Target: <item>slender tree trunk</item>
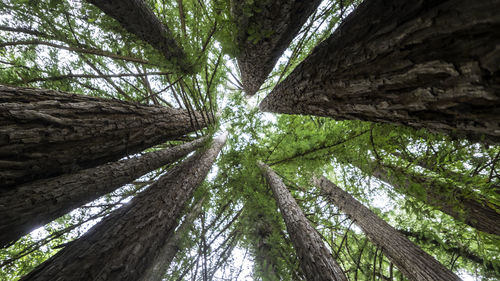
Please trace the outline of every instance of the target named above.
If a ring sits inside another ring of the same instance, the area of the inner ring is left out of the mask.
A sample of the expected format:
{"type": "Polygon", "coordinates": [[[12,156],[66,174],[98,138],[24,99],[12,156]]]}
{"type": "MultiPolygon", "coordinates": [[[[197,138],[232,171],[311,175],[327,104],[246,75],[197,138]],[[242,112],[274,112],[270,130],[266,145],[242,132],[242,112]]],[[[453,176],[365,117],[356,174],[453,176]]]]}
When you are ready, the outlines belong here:
{"type": "Polygon", "coordinates": [[[168,61],[174,61],[184,72],[191,72],[192,68],[187,61],[186,55],[180,46],[176,41],[174,36],[167,26],[162,23],[156,16],[153,11],[144,0],[87,0],[96,6],[100,9],[107,15],[118,21],[122,27],[142,40],[148,43],[162,54],[168,61]]]}
{"type": "Polygon", "coordinates": [[[319,235],[309,222],[278,175],[273,170],[263,163],[259,161],[258,165],[265,177],[272,190],[283,217],[289,234],[299,257],[301,266],[308,280],[324,281],[329,280],[338,280],[347,281],[345,274],[336,262],[319,235]]]}
{"type": "Polygon", "coordinates": [[[367,0],[362,3],[329,38],[317,46],[309,56],[261,102],[260,108],[265,111],[294,114],[307,114],[331,117],[338,120],[347,119],[399,124],[467,137],[473,140],[495,143],[500,143],[500,48],[500,2],[496,0],[458,0],[436,1],[428,0],[406,1],[367,0]]]}
{"type": "Polygon", "coordinates": [[[183,222],[171,236],[167,238],[166,243],[162,248],[155,260],[147,270],[143,276],[137,281],[161,281],[167,271],[169,266],[173,260],[179,250],[181,250],[181,242],[184,237],[187,233],[192,225],[194,221],[200,214],[202,210],[203,202],[205,201],[203,197],[202,199],[197,202],[186,216],[183,222]]]}
{"type": "Polygon", "coordinates": [[[457,276],[446,268],[431,256],[422,250],[391,226],[363,205],[357,201],[350,195],[323,177],[320,179],[314,179],[314,183],[320,188],[327,198],[341,210],[352,218],[355,222],[365,233],[370,240],[381,248],[383,252],[398,268],[408,279],[416,281],[443,281],[462,280],[457,276]]]}
{"type": "Polygon", "coordinates": [[[178,219],[187,200],[191,197],[194,190],[202,183],[213,164],[218,154],[224,145],[226,136],[224,135],[215,139],[209,149],[203,152],[199,152],[172,169],[146,190],[137,196],[127,205],[120,208],[96,225],[80,238],[69,245],[20,280],[109,280],[139,280],[160,254],[166,240],[175,229],[178,219]]]}
{"type": "Polygon", "coordinates": [[[242,83],[246,94],[253,95],[257,92],[269,74],[280,57],[300,30],[302,26],[308,18],[316,9],[321,2],[320,0],[288,0],[262,1],[251,5],[247,4],[245,0],[232,0],[232,10],[237,23],[238,30],[237,41],[238,48],[240,52],[237,58],[241,74],[242,83]],[[252,9],[250,17],[248,13],[247,9],[252,9]],[[257,38],[251,38],[252,35],[257,38]],[[255,33],[262,33],[255,35],[255,33]]]}
{"type": "Polygon", "coordinates": [[[181,158],[202,145],[206,142],[206,138],[201,138],[192,142],[179,145],[174,147],[148,153],[142,156],[108,163],[100,166],[79,171],[73,174],[67,174],[22,185],[6,192],[0,193],[0,243],[1,248],[15,241],[32,230],[55,219],[128,183],[151,171],[173,162],[181,158]]]}
{"type": "Polygon", "coordinates": [[[155,106],[142,105],[115,100],[109,100],[49,90],[0,86],[0,189],[6,187],[72,172],[106,163],[143,150],[166,141],[176,139],[196,130],[195,124],[206,126],[201,120],[199,113],[192,116],[184,110],[155,106]],[[197,118],[199,122],[194,122],[191,118],[197,118]]]}
{"type": "Polygon", "coordinates": [[[483,232],[500,235],[500,213],[490,206],[486,200],[478,198],[476,194],[468,194],[457,188],[450,188],[439,182],[429,179],[424,176],[404,171],[400,168],[382,165],[377,165],[371,174],[377,178],[391,185],[396,191],[413,196],[421,200],[456,219],[465,223],[483,232]],[[424,193],[420,192],[411,186],[417,184],[424,189],[424,193]]]}

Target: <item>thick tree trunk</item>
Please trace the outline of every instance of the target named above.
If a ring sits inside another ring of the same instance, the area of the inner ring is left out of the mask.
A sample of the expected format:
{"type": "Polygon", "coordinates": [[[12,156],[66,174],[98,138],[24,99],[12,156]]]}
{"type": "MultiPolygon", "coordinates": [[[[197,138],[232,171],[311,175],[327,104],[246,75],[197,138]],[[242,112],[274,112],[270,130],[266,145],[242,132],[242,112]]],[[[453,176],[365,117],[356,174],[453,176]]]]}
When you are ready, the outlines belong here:
{"type": "Polygon", "coordinates": [[[184,237],[187,233],[192,225],[195,219],[201,214],[203,203],[206,200],[202,199],[197,202],[186,216],[182,224],[178,227],[176,231],[167,238],[166,243],[162,248],[160,252],[153,263],[148,268],[143,276],[137,281],[160,281],[162,280],[170,265],[179,250],[181,250],[181,242],[184,237]]]}
{"type": "Polygon", "coordinates": [[[401,193],[416,197],[446,214],[475,228],[481,231],[493,234],[500,235],[500,213],[488,205],[486,200],[478,201],[477,196],[472,194],[467,194],[458,188],[450,188],[441,183],[413,173],[406,172],[399,168],[395,167],[388,167],[378,164],[371,174],[377,178],[389,184],[397,191],[401,193]],[[423,194],[411,186],[415,184],[417,184],[426,191],[423,194]]]}
{"type": "Polygon", "coordinates": [[[181,158],[202,145],[206,142],[206,138],[201,138],[192,142],[179,145],[174,147],[148,153],[142,156],[108,163],[100,166],[79,171],[73,174],[67,174],[22,185],[6,192],[0,193],[0,242],[0,248],[10,244],[37,227],[44,225],[76,208],[100,197],[134,180],[151,171],[173,162],[181,158]]]}
{"type": "Polygon", "coordinates": [[[401,1],[367,0],[361,4],[329,38],[317,46],[309,56],[261,102],[260,108],[265,111],[294,114],[307,114],[331,117],[338,120],[350,119],[399,124],[467,137],[473,140],[500,143],[500,13],[500,2],[496,0],[401,1]]]}
{"type": "Polygon", "coordinates": [[[260,1],[263,3],[250,4],[244,0],[232,0],[232,7],[233,15],[237,22],[238,30],[237,41],[239,52],[237,59],[240,70],[242,82],[246,94],[253,95],[257,92],[269,74],[280,57],[300,30],[302,26],[322,1],[318,0],[294,0],[260,1]],[[255,38],[256,42],[250,37],[250,30],[254,33],[262,33],[255,38]],[[250,17],[247,10],[252,9],[250,17]]]}
{"type": "Polygon", "coordinates": [[[363,205],[357,201],[350,195],[323,177],[320,179],[314,179],[314,183],[319,187],[329,200],[342,211],[351,217],[373,243],[381,247],[382,251],[398,268],[408,279],[415,281],[425,281],[462,280],[457,276],[446,268],[431,256],[419,248],[395,229],[363,205]]]}
{"type": "Polygon", "coordinates": [[[175,62],[184,72],[191,72],[192,68],[187,61],[185,53],[175,39],[172,33],[156,16],[152,10],[144,0],[87,0],[96,6],[100,9],[107,15],[113,18],[119,22],[121,26],[129,32],[134,34],[140,39],[148,43],[162,54],[167,60],[175,62]]]}
{"type": "Polygon", "coordinates": [[[193,191],[203,182],[225,142],[225,135],[215,139],[210,148],[203,152],[199,152],[172,169],[142,193],[136,196],[128,205],[121,207],[91,229],[79,239],[71,243],[62,250],[20,280],[65,280],[82,281],[93,280],[122,281],[127,280],[134,281],[140,279],[159,255],[167,239],[175,229],[178,219],[187,200],[191,198],[193,191]]]}
{"type": "Polygon", "coordinates": [[[315,281],[337,280],[348,281],[341,268],[336,262],[319,235],[309,222],[278,175],[273,170],[263,163],[259,161],[258,165],[265,177],[272,190],[285,222],[290,237],[299,257],[301,266],[307,279],[315,281]]]}
{"type": "Polygon", "coordinates": [[[199,114],[192,116],[184,110],[142,105],[115,100],[109,100],[49,90],[0,86],[0,188],[73,172],[86,168],[94,167],[141,151],[152,146],[181,137],[197,129],[194,124],[203,124],[199,114]],[[197,119],[201,122],[193,122],[192,117],[197,119]]]}

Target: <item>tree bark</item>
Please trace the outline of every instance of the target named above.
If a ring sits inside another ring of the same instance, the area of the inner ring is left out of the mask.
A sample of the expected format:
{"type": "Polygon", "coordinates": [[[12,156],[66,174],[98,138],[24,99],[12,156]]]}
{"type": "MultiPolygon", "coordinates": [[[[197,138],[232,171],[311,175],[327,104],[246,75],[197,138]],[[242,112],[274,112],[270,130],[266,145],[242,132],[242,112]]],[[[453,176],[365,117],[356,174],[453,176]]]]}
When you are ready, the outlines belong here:
{"type": "Polygon", "coordinates": [[[185,72],[190,73],[192,69],[183,50],[178,43],[169,28],[158,19],[152,10],[144,0],[87,0],[91,3],[99,8],[107,15],[118,21],[123,28],[129,32],[135,35],[140,39],[148,43],[162,54],[168,61],[173,61],[185,72]]]}
{"type": "Polygon", "coordinates": [[[195,125],[206,126],[197,113],[190,117],[189,111],[156,106],[147,106],[115,100],[109,100],[49,90],[0,86],[0,189],[6,187],[72,172],[118,160],[123,157],[167,141],[179,138],[198,129],[195,125]],[[193,116],[199,122],[193,122],[193,116]]]}
{"type": "Polygon", "coordinates": [[[174,147],[148,153],[142,156],[108,163],[94,168],[87,169],[74,173],[37,181],[19,186],[14,189],[0,194],[0,244],[0,248],[10,244],[37,227],[44,225],[63,215],[116,189],[151,171],[178,160],[205,143],[207,138],[201,138],[192,142],[179,145],[174,147]]]}
{"type": "Polygon", "coordinates": [[[232,0],[232,7],[233,15],[237,22],[238,31],[237,42],[239,53],[237,59],[240,70],[243,87],[247,95],[254,95],[259,89],[269,74],[280,57],[300,30],[302,26],[308,18],[316,9],[321,2],[320,0],[309,0],[309,1],[297,0],[262,1],[262,4],[247,4],[248,1],[240,0],[232,0]],[[251,37],[250,32],[261,32],[254,41],[251,37]],[[250,16],[248,13],[248,9],[252,9],[250,16]]]}
{"type": "Polygon", "coordinates": [[[484,232],[492,234],[500,235],[500,213],[493,208],[489,206],[485,199],[477,198],[478,196],[474,194],[467,194],[458,188],[450,188],[439,182],[427,178],[414,173],[406,172],[399,168],[395,167],[389,167],[382,165],[377,165],[371,174],[377,178],[391,185],[396,191],[413,196],[423,201],[459,221],[461,221],[472,227],[484,232]],[[424,189],[424,193],[419,192],[412,188],[412,184],[417,184],[424,189]]]}
{"type": "Polygon", "coordinates": [[[337,280],[348,281],[340,266],[336,262],[319,235],[309,222],[278,175],[270,168],[262,162],[258,162],[258,165],[265,177],[272,190],[285,222],[290,237],[299,257],[301,266],[307,279],[315,281],[337,280]]]}
{"type": "Polygon", "coordinates": [[[362,3],[329,38],[317,46],[309,56],[259,104],[263,111],[293,114],[307,114],[331,117],[338,120],[348,119],[406,125],[459,136],[464,136],[476,141],[500,143],[500,22],[500,2],[496,0],[401,1],[369,0],[362,3]]]}
{"type": "Polygon", "coordinates": [[[161,281],[167,271],[169,266],[173,260],[179,250],[181,250],[181,242],[196,218],[201,214],[204,198],[197,202],[186,216],[186,217],[182,223],[173,234],[172,234],[167,238],[166,243],[162,248],[159,254],[143,276],[137,281],[161,281]]]}
{"type": "Polygon", "coordinates": [[[323,177],[320,179],[315,178],[314,182],[328,199],[341,210],[352,218],[355,222],[365,233],[370,240],[381,248],[383,253],[389,258],[408,279],[416,281],[423,281],[462,280],[457,276],[446,268],[431,256],[422,250],[366,207],[357,201],[350,195],[323,177]]]}
{"type": "Polygon", "coordinates": [[[139,280],[158,257],[166,240],[175,229],[178,219],[187,200],[191,198],[193,192],[204,180],[225,142],[225,135],[215,139],[209,149],[203,152],[198,152],[174,168],[143,192],[135,197],[128,205],[121,207],[91,229],[79,239],[71,243],[58,253],[25,276],[20,280],[109,280],[139,280]]]}

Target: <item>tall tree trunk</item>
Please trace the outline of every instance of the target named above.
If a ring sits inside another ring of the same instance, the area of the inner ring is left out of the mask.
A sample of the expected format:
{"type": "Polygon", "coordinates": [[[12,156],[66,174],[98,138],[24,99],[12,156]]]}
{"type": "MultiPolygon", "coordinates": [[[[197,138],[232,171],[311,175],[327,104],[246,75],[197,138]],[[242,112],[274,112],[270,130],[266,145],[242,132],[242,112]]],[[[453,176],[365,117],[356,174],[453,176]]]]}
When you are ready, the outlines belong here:
{"type": "Polygon", "coordinates": [[[203,202],[205,201],[203,197],[202,199],[197,202],[189,212],[182,223],[173,234],[172,234],[167,238],[166,243],[162,248],[160,252],[153,263],[148,268],[143,276],[137,281],[161,281],[167,271],[169,266],[173,260],[179,250],[181,250],[181,242],[184,237],[187,233],[192,225],[194,221],[200,214],[202,210],[203,202]]]}
{"type": "Polygon", "coordinates": [[[0,86],[0,189],[6,187],[72,172],[106,163],[143,150],[166,141],[176,139],[196,130],[195,125],[206,126],[201,120],[199,113],[191,117],[188,111],[157,106],[149,106],[115,100],[109,100],[49,90],[0,86]],[[193,122],[192,118],[197,118],[199,122],[193,122]]]}
{"type": "Polygon", "coordinates": [[[118,21],[122,27],[142,40],[148,43],[162,54],[168,61],[173,61],[185,72],[192,72],[192,67],[189,63],[184,52],[167,26],[162,23],[156,16],[152,10],[144,0],[87,0],[96,6],[100,9],[107,15],[118,21]]]}
{"type": "Polygon", "coordinates": [[[318,186],[330,201],[341,210],[352,218],[355,222],[365,233],[370,240],[381,248],[383,253],[389,258],[408,279],[416,281],[425,281],[462,280],[457,276],[446,268],[431,256],[422,250],[391,226],[347,193],[322,176],[322,179],[314,179],[314,183],[318,186]]]}
{"type": "Polygon", "coordinates": [[[309,222],[278,175],[270,168],[262,162],[258,162],[258,165],[265,177],[272,190],[285,222],[290,237],[299,257],[301,266],[308,281],[309,280],[323,281],[330,280],[337,280],[348,281],[339,265],[336,262],[319,235],[309,222]]]}
{"type": "Polygon", "coordinates": [[[483,232],[500,235],[500,213],[489,205],[485,199],[478,198],[476,194],[468,194],[458,188],[451,188],[446,186],[442,183],[411,172],[405,171],[400,168],[386,165],[377,165],[371,174],[377,178],[389,184],[397,191],[401,193],[413,196],[421,200],[456,219],[465,223],[483,232]],[[415,183],[424,189],[424,193],[412,187],[415,183]]]}
{"type": "Polygon", "coordinates": [[[128,205],[121,207],[91,229],[79,239],[71,243],[65,248],[25,276],[20,280],[109,280],[139,280],[159,255],[164,244],[176,227],[178,219],[187,200],[191,198],[193,191],[202,183],[213,164],[218,154],[224,145],[226,136],[215,138],[210,148],[203,152],[199,152],[172,169],[146,190],[134,198],[128,205]]]}
{"type": "Polygon", "coordinates": [[[174,147],[148,153],[142,156],[108,163],[94,168],[87,169],[74,173],[37,181],[19,186],[6,192],[0,193],[0,243],[0,247],[4,247],[34,229],[52,221],[74,209],[98,198],[138,178],[147,173],[177,160],[203,145],[206,141],[206,137],[191,142],[179,145],[174,147]]]}
{"type": "Polygon", "coordinates": [[[242,83],[246,94],[253,95],[257,92],[269,74],[280,57],[300,30],[302,26],[308,18],[316,9],[321,2],[320,0],[311,0],[307,1],[299,0],[260,1],[263,3],[248,4],[248,1],[242,0],[232,0],[232,7],[233,15],[237,22],[238,31],[237,42],[239,53],[237,59],[241,74],[242,83]],[[248,14],[248,9],[251,9],[251,15],[248,14]],[[254,34],[249,34],[251,30],[254,34]],[[256,38],[251,38],[251,36],[256,36],[256,38]]]}
{"type": "Polygon", "coordinates": [[[367,0],[362,3],[329,38],[317,46],[309,56],[261,102],[260,108],[265,111],[294,114],[308,114],[331,117],[338,120],[347,119],[399,124],[467,137],[473,140],[500,143],[500,53],[498,48],[500,41],[500,2],[496,0],[473,1],[467,0],[434,1],[430,0],[404,1],[367,0]]]}

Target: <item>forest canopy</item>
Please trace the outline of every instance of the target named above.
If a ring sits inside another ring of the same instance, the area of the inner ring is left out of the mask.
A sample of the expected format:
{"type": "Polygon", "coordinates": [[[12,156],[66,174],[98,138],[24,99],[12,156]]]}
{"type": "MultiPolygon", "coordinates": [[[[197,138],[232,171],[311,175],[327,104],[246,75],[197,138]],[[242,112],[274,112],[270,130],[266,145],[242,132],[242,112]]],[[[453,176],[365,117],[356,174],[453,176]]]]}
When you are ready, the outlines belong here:
{"type": "MultiPolygon", "coordinates": [[[[494,219],[500,216],[500,147],[496,136],[484,134],[480,137],[456,130],[439,130],[438,126],[415,126],[381,118],[379,123],[364,117],[331,118],[326,115],[264,113],[258,106],[284,80],[292,81],[293,72],[313,52],[317,52],[362,4],[360,0],[318,0],[309,7],[294,7],[296,1],[185,0],[169,1],[152,0],[123,2],[145,2],[151,14],[127,8],[128,17],[115,16],[96,0],[3,0],[0,4],[0,85],[7,87],[45,89],[115,102],[109,108],[130,102],[144,106],[143,117],[149,106],[163,107],[153,112],[147,126],[163,126],[166,111],[181,112],[193,130],[182,131],[181,137],[164,136],[146,147],[127,145],[127,154],[111,161],[122,161],[187,144],[200,138],[228,134],[226,142],[210,170],[176,218],[176,234],[169,234],[177,249],[175,257],[161,274],[161,280],[307,280],[295,247],[269,183],[257,164],[260,160],[279,176],[311,225],[349,280],[409,280],[380,247],[370,239],[356,221],[328,199],[311,179],[323,176],[348,193],[409,240],[464,280],[500,280],[500,221],[494,219]],[[292,29],[293,20],[276,16],[276,5],[291,13],[306,13],[292,29]],[[150,20],[145,30],[139,15],[150,20]],[[262,67],[261,73],[246,73],[262,67]],[[261,60],[257,56],[272,56],[261,60]]],[[[0,280],[17,280],[67,247],[72,247],[92,226],[112,220],[108,216],[141,196],[163,176],[176,171],[202,157],[201,149],[211,145],[199,142],[196,155],[186,151],[135,179],[125,183],[37,228],[0,250],[0,280]]],[[[154,132],[155,137],[171,127],[164,126],[154,132]]],[[[331,102],[313,101],[313,108],[331,102]]],[[[419,74],[422,81],[434,74],[419,74]]],[[[0,169],[8,168],[5,163],[0,159],[0,169]]],[[[425,118],[442,118],[429,113],[425,118]]],[[[7,187],[0,194],[7,197],[7,187]]],[[[440,79],[449,78],[440,72],[440,79]]],[[[303,108],[299,100],[295,107],[303,108]]]]}

